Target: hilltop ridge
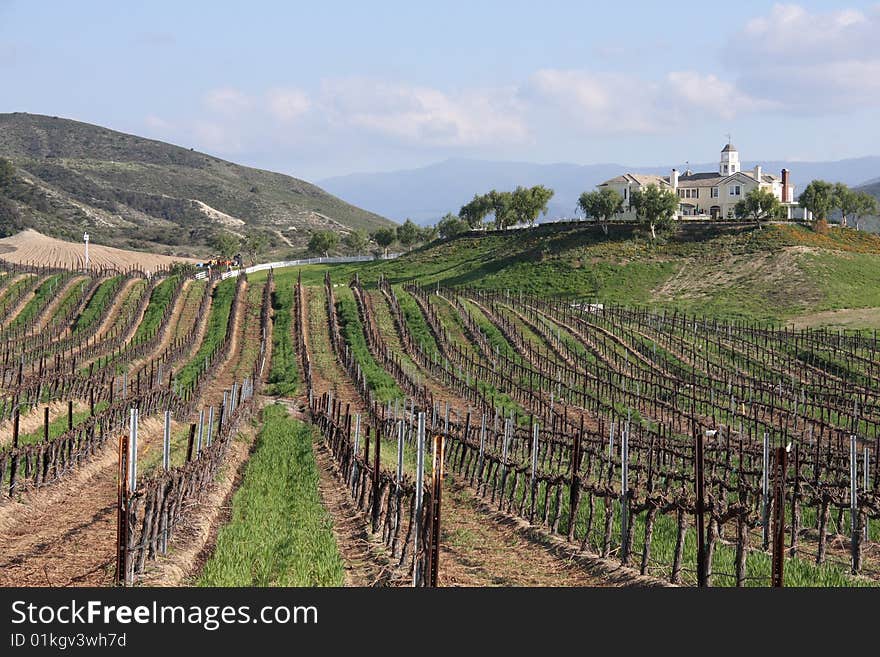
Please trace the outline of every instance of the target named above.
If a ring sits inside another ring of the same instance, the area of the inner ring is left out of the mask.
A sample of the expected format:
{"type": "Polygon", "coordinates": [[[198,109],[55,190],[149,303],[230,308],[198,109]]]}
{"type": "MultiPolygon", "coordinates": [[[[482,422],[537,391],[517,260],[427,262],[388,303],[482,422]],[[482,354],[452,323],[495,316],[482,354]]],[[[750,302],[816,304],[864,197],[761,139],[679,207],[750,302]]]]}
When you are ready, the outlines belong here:
{"type": "Polygon", "coordinates": [[[394,222],[349,204],[314,185],[287,175],[245,167],[193,150],[68,119],[23,113],[0,114],[0,155],[16,165],[19,183],[7,196],[15,211],[16,221],[7,218],[0,227],[6,235],[28,227],[56,238],[78,241],[86,229],[95,242],[125,248],[149,248],[159,252],[197,254],[209,253],[211,237],[220,229],[242,236],[255,229],[265,232],[270,252],[283,253],[303,248],[312,230],[331,229],[344,233],[356,229],[373,230],[394,222]]]}

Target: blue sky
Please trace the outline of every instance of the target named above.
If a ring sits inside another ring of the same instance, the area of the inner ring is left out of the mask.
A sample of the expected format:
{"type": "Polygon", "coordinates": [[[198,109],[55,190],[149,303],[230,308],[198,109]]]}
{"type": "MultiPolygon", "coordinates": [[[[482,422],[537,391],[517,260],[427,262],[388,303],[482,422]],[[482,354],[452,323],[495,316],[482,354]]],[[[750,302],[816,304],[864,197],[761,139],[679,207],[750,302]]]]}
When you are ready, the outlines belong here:
{"type": "Polygon", "coordinates": [[[355,171],[375,171],[418,166],[453,157],[576,163],[616,162],[635,165],[714,161],[728,131],[745,159],[836,159],[880,153],[880,38],[880,5],[876,2],[805,2],[777,5],[765,2],[493,2],[247,2],[32,2],[0,0],[0,111],[24,111],[69,117],[200,149],[225,158],[314,180],[355,171]]]}

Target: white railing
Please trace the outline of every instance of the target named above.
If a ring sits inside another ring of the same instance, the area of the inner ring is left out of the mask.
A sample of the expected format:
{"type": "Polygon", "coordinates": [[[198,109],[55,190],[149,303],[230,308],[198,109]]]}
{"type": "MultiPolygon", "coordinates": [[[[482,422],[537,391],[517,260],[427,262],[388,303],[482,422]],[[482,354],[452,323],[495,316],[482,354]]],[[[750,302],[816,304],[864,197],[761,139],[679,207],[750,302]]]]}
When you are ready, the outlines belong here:
{"type": "Polygon", "coordinates": [[[302,259],[258,264],[244,269],[235,269],[221,273],[221,279],[225,279],[236,276],[243,272],[249,274],[270,269],[276,269],[300,266],[322,264],[338,264],[362,262],[377,260],[393,259],[399,257],[401,253],[390,253],[386,256],[375,257],[367,255],[365,256],[346,256],[326,257],[308,258],[302,259]]]}

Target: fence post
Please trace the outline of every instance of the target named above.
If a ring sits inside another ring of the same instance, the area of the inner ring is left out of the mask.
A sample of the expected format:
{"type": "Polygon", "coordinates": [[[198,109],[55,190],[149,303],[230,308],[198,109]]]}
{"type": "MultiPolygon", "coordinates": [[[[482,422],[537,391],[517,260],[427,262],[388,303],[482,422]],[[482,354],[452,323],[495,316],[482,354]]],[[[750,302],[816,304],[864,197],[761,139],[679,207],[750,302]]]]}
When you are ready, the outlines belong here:
{"type": "Polygon", "coordinates": [[[416,470],[415,493],[415,519],[416,529],[414,533],[413,564],[413,587],[419,586],[421,582],[420,551],[419,539],[422,528],[422,515],[424,472],[425,430],[425,417],[424,412],[419,412],[418,419],[416,445],[416,470]]]}
{"type": "Polygon", "coordinates": [[[396,483],[398,491],[400,490],[403,474],[404,448],[405,429],[403,420],[398,420],[397,425],[397,472],[396,483]]]}
{"type": "Polygon", "coordinates": [[[784,446],[776,449],[776,459],[774,475],[773,551],[772,556],[772,587],[783,587],[784,583],[785,499],[786,460],[787,453],[784,446]]]}
{"type": "Polygon", "coordinates": [[[432,513],[430,557],[430,586],[438,587],[441,517],[442,481],[444,477],[445,447],[445,436],[441,434],[434,435],[432,474],[432,513]]]}
{"type": "Polygon", "coordinates": [[[11,456],[10,469],[9,498],[14,496],[17,483],[17,474],[19,457],[18,454],[19,438],[20,416],[20,408],[16,404],[13,419],[13,436],[12,447],[13,451],[11,456]]]}
{"type": "Polygon", "coordinates": [[[859,525],[858,488],[858,463],[857,440],[856,435],[850,435],[850,517],[851,525],[850,529],[851,537],[851,570],[852,574],[857,574],[860,569],[860,543],[861,533],[859,525]]]}
{"type": "Polygon", "coordinates": [[[628,472],[629,468],[628,457],[629,422],[628,421],[626,427],[621,433],[621,440],[620,444],[621,456],[621,497],[620,501],[621,523],[621,552],[628,562],[629,551],[628,538],[629,519],[628,512],[628,499],[629,495],[628,484],[628,472]]]}
{"type": "Polygon", "coordinates": [[[171,411],[167,409],[164,413],[163,451],[163,470],[167,472],[170,468],[170,445],[171,423],[171,411]]]}
{"type": "Polygon", "coordinates": [[[353,449],[352,468],[349,485],[354,486],[357,476],[358,466],[356,458],[355,458],[359,451],[360,441],[360,415],[355,413],[355,431],[353,449]]]}
{"type": "Polygon", "coordinates": [[[769,456],[770,450],[768,433],[764,431],[763,438],[762,467],[762,546],[764,551],[768,550],[770,537],[770,511],[769,488],[769,456]]]}
{"type": "Polygon", "coordinates": [[[535,423],[532,427],[532,437],[530,465],[530,513],[529,522],[533,524],[536,504],[536,474],[538,455],[539,424],[535,423]]]}
{"type": "Polygon", "coordinates": [[[704,469],[703,437],[699,427],[694,427],[695,450],[694,457],[694,475],[696,499],[695,512],[696,518],[697,550],[697,568],[698,586],[704,588],[707,584],[706,561],[704,513],[704,498],[705,492],[704,469]]]}
{"type": "Polygon", "coordinates": [[[486,429],[486,417],[485,413],[481,413],[481,420],[480,439],[477,466],[474,473],[477,478],[477,485],[479,489],[480,479],[482,472],[484,460],[486,429]]]}
{"type": "MultiPolygon", "coordinates": [[[[870,451],[868,447],[865,447],[863,451],[863,488],[866,493],[870,490],[869,480],[870,464],[870,451]]],[[[870,541],[870,517],[866,514],[864,518],[864,525],[863,532],[865,541],[870,541]]]]}
{"type": "Polygon", "coordinates": [[[127,461],[128,453],[128,438],[124,435],[120,435],[118,446],[117,499],[117,534],[116,557],[116,585],[125,587],[127,570],[128,554],[128,465],[127,461]]]}
{"type": "Polygon", "coordinates": [[[129,468],[128,478],[129,492],[133,492],[136,488],[137,470],[138,427],[138,408],[130,408],[130,414],[129,443],[128,441],[129,452],[128,456],[129,468]]]}
{"type": "Polygon", "coordinates": [[[208,422],[208,426],[206,442],[206,446],[210,447],[212,443],[214,422],[214,406],[209,407],[208,422]]]}
{"type": "Polygon", "coordinates": [[[376,425],[374,448],[373,483],[372,528],[375,534],[378,530],[379,518],[381,509],[380,504],[380,456],[381,434],[381,425],[376,425]]]}
{"type": "Polygon", "coordinates": [[[200,455],[202,448],[204,428],[204,408],[199,411],[197,434],[196,448],[195,452],[197,457],[200,455]]]}

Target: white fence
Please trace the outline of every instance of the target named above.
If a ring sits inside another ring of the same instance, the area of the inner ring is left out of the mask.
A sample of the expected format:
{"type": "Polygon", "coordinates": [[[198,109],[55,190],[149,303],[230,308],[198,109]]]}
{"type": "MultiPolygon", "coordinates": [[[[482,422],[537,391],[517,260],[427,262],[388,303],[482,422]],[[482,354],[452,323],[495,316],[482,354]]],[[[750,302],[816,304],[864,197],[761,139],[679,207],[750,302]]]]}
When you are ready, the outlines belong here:
{"type": "Polygon", "coordinates": [[[382,256],[377,258],[373,256],[346,256],[309,258],[303,259],[258,264],[247,268],[230,270],[221,274],[221,279],[226,279],[232,277],[237,276],[242,272],[249,274],[270,269],[275,269],[300,266],[322,264],[338,264],[362,262],[366,262],[376,260],[387,260],[399,257],[401,253],[391,253],[386,256],[382,256]]]}

